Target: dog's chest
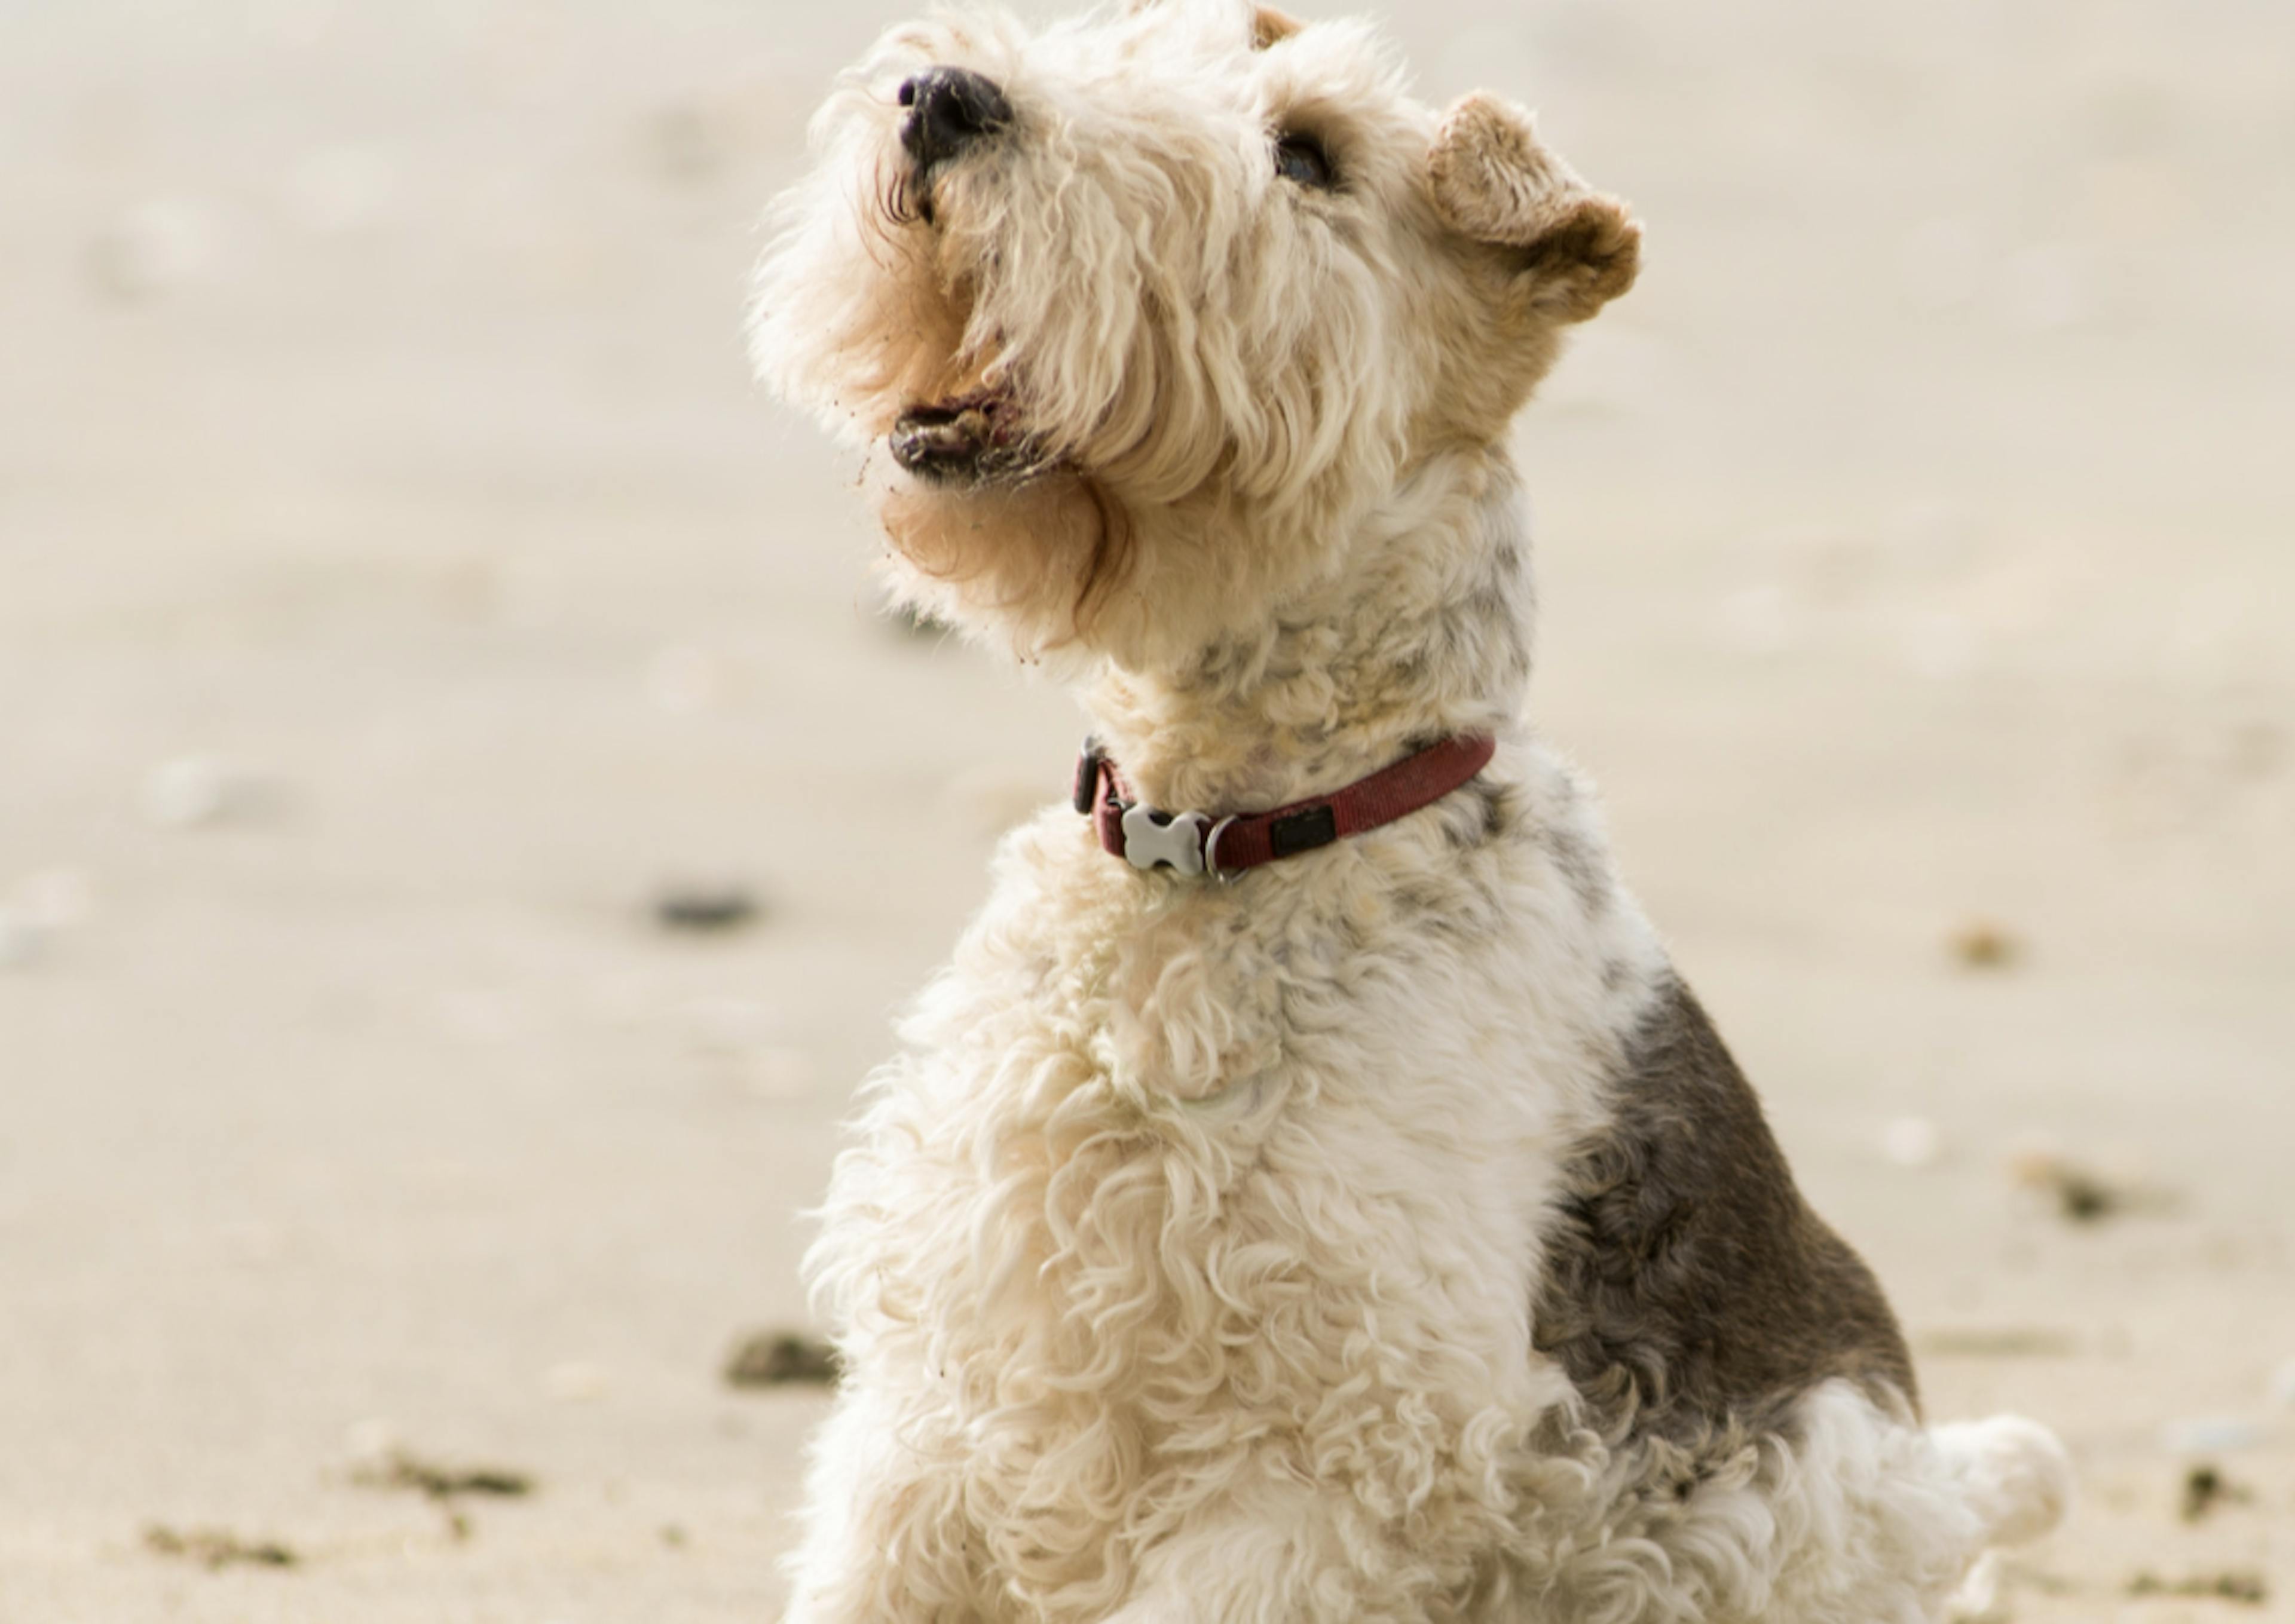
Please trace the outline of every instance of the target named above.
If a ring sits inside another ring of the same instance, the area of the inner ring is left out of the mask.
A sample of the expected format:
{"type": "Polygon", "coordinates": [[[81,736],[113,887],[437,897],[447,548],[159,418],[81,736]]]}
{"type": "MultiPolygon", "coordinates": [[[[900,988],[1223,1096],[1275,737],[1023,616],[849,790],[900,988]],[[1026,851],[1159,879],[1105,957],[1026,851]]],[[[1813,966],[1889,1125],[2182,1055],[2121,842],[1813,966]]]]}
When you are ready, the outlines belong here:
{"type": "Polygon", "coordinates": [[[1113,1582],[1110,1552],[1140,1549],[1249,1482],[1284,1481],[1342,1487],[1374,1519],[1432,1529],[1448,1506],[1486,1504],[1511,1451],[1567,1383],[1530,1342],[1540,1224],[1604,1066],[1605,955],[1566,877],[1526,842],[1503,852],[1459,846],[1433,822],[1225,889],[1145,879],[1090,846],[1073,823],[1047,820],[1009,842],[991,900],[902,1030],[911,1051],[878,1076],[857,1144],[840,1160],[813,1269],[842,1326],[855,1390],[895,1415],[917,1469],[966,1506],[982,1563],[1014,1595],[1113,1582]]]}
{"type": "Polygon", "coordinates": [[[901,1312],[883,1326],[887,1356],[927,1358],[960,1412],[1042,1437],[1073,1424],[1103,1435],[1119,1422],[1148,1450],[1262,1429],[1351,1379],[1372,1385],[1360,1424],[1372,1431],[1407,1385],[1441,1393],[1417,1451],[1483,1405],[1521,1398],[1531,1378],[1526,1321],[1534,1238],[1583,1063],[1531,998],[1492,1008],[1491,990],[1511,975],[1505,946],[1430,930],[1373,870],[1322,888],[1159,889],[1049,829],[1009,853],[997,894],[904,1031],[917,1052],[884,1078],[864,1143],[841,1176],[824,1248],[901,1312]]]}

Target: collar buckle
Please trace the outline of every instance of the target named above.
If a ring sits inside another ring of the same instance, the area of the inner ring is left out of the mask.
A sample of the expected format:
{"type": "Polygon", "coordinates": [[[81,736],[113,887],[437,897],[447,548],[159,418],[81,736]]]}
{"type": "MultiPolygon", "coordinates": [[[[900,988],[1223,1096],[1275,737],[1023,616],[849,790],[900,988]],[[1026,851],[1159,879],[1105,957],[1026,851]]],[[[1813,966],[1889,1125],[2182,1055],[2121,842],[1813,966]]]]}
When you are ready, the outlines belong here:
{"type": "Polygon", "coordinates": [[[1146,805],[1135,804],[1123,808],[1121,821],[1124,858],[1135,868],[1147,871],[1165,864],[1184,876],[1194,877],[1205,873],[1205,832],[1211,820],[1200,812],[1164,813],[1146,805]]]}

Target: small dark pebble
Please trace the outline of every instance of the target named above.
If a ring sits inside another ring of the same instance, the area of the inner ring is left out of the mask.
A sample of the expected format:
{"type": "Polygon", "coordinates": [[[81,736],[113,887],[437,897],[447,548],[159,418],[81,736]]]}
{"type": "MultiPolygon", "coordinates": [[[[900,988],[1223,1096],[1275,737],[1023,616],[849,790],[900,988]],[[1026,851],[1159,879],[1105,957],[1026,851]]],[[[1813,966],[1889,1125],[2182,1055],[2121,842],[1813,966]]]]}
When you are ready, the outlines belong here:
{"type": "Polygon", "coordinates": [[[2185,1476],[2180,1514],[2185,1522],[2198,1522],[2220,1505],[2244,1503],[2253,1498],[2250,1489],[2226,1479],[2217,1466],[2204,1463],[2193,1466],[2185,1476]]]}
{"type": "Polygon", "coordinates": [[[695,884],[666,885],[655,896],[651,910],[656,925],[666,930],[699,934],[729,932],[754,923],[760,911],[755,898],[748,890],[737,885],[695,884]]]}
{"type": "Polygon", "coordinates": [[[2021,1158],[2015,1172],[2020,1182],[2048,1196],[2066,1222],[2091,1225],[2128,1212],[2141,1203],[2157,1206],[2168,1204],[2164,1197],[2115,1182],[2064,1158],[2050,1154],[2040,1154],[2021,1158]]]}
{"type": "Polygon", "coordinates": [[[833,1347],[820,1340],[792,1333],[767,1332],[750,1336],[739,1342],[724,1366],[723,1375],[727,1384],[739,1388],[774,1386],[788,1384],[835,1384],[841,1374],[841,1360],[833,1347]]]}
{"type": "Polygon", "coordinates": [[[233,1564],[283,1568],[295,1566],[298,1559],[291,1548],[274,1541],[249,1541],[221,1530],[177,1530],[156,1523],[144,1530],[145,1546],[157,1554],[197,1561],[212,1571],[233,1564]]]}
{"type": "Polygon", "coordinates": [[[2119,1193],[2099,1179],[2079,1169],[2066,1168],[2060,1170],[2054,1184],[2061,1213],[2073,1222],[2095,1222],[2117,1212],[2123,1204],[2119,1193]]]}
{"type": "Polygon", "coordinates": [[[2134,1597],[2167,1597],[2221,1599],[2259,1607],[2268,1601],[2268,1587],[2261,1573],[2246,1571],[2231,1571],[2168,1581],[2149,1572],[2139,1573],[2127,1587],[2127,1594],[2134,1597]]]}
{"type": "Polygon", "coordinates": [[[411,1489],[444,1502],[461,1496],[521,1498],[533,1492],[533,1481],[527,1474],[495,1467],[447,1467],[403,1453],[395,1453],[377,1465],[361,1468],[353,1478],[366,1487],[411,1489]]]}
{"type": "Polygon", "coordinates": [[[1997,969],[2011,966],[2021,955],[2020,945],[2013,934],[2001,926],[1989,919],[1976,918],[1965,922],[1953,932],[1948,942],[1952,956],[1963,967],[1978,969],[1997,969]]]}

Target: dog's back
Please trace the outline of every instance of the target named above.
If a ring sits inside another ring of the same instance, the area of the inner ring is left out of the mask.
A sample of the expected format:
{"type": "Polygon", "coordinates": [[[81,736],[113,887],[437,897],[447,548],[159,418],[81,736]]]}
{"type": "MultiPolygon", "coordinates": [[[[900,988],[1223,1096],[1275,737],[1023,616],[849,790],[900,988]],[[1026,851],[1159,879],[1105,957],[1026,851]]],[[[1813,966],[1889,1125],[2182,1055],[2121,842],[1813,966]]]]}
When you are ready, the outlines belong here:
{"type": "Polygon", "coordinates": [[[1682,1442],[1716,1432],[1772,1428],[1809,1389],[1835,1377],[1854,1382],[1883,1407],[1919,1410],[1911,1359],[1896,1320],[1867,1267],[1802,1199],[1753,1093],[1693,993],[1670,976],[1653,988],[1606,1097],[1610,1119],[1588,1137],[1567,1167],[1556,1214],[1542,1239],[1544,1278],[1536,1310],[1536,1347],[1563,1365],[1604,1432],[1621,1440],[1648,1434],[1682,1442]]]}

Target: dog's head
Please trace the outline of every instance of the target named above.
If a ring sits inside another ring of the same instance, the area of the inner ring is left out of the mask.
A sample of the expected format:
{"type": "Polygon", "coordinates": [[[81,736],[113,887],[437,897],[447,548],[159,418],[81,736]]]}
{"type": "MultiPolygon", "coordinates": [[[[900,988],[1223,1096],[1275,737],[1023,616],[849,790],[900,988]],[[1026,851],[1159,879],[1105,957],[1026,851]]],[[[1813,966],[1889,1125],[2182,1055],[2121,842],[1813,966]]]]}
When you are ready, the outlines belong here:
{"type": "Polygon", "coordinates": [[[1627,289],[1636,273],[1638,232],[1620,204],[1586,190],[1509,104],[1477,94],[1441,116],[1405,94],[1399,63],[1362,23],[1303,24],[1248,0],[1146,0],[1031,34],[998,12],[953,12],[891,31],[843,81],[815,121],[816,169],[781,200],[757,286],[752,333],[763,375],[870,450],[870,479],[903,590],[932,609],[1032,654],[1072,647],[1145,668],[1173,663],[1343,568],[1360,523],[1413,461],[1436,447],[1495,440],[1555,355],[1557,332],[1627,289]]]}

